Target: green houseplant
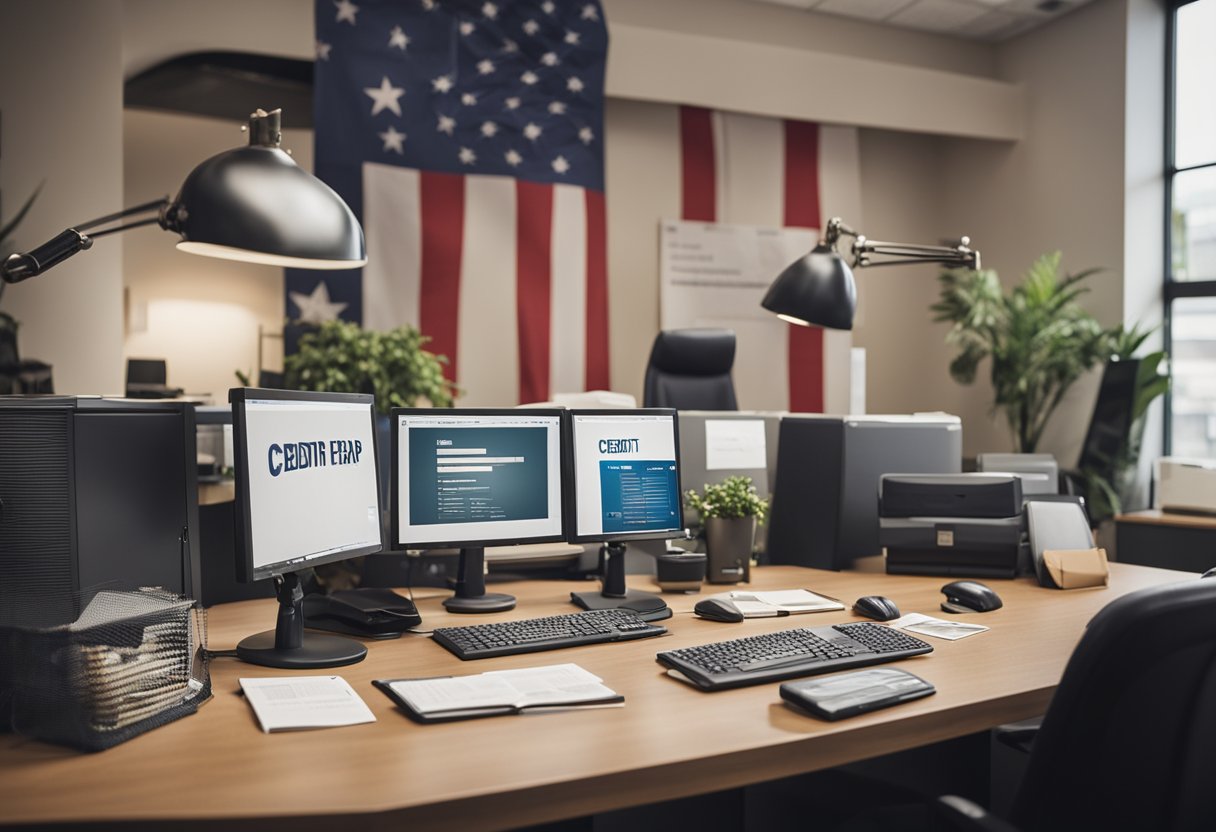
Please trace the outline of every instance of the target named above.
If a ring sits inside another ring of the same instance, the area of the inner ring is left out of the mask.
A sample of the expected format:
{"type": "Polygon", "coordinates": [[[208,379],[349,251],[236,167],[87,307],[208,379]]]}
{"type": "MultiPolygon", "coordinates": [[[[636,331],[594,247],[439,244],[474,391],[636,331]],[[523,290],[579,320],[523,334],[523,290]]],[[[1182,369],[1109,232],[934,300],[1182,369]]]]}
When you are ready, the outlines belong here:
{"type": "Polygon", "coordinates": [[[731,475],[718,484],[706,485],[701,493],[691,489],[686,495],[687,505],[698,512],[705,530],[707,557],[707,580],[711,583],[735,583],[749,579],[751,558],[757,525],[765,522],[769,509],[768,500],[759,497],[750,477],[731,475]]]}
{"type": "Polygon", "coordinates": [[[437,407],[451,407],[459,390],[443,376],[443,366],[448,360],[423,349],[429,339],[413,327],[405,326],[385,332],[366,330],[352,322],[337,320],[321,324],[316,330],[301,337],[298,352],[285,358],[285,385],[292,389],[318,391],[373,393],[378,411],[386,415],[392,408],[418,406],[422,399],[437,407]]]}
{"type": "Polygon", "coordinates": [[[1005,295],[995,270],[949,270],[940,275],[940,300],[931,307],[936,320],[952,324],[946,341],[960,350],[950,365],[950,374],[959,384],[972,385],[982,360],[991,358],[990,376],[995,396],[993,406],[1003,414],[1013,436],[1015,452],[1034,453],[1050,418],[1068,390],[1084,373],[1110,358],[1117,330],[1106,330],[1076,302],[1087,290],[1083,282],[1099,270],[1091,269],[1061,277],[1060,252],[1042,255],[1029,269],[1022,282],[1005,295]]]}

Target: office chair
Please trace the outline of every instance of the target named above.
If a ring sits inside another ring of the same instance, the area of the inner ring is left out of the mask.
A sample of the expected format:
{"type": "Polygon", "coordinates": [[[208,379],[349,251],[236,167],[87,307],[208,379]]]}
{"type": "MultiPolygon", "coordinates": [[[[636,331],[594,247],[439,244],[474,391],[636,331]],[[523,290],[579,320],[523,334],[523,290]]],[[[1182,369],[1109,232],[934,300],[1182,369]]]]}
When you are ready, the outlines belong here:
{"type": "Polygon", "coordinates": [[[52,366],[43,362],[34,360],[21,360],[19,355],[16,329],[9,327],[0,327],[0,395],[17,394],[53,394],[52,366]]]}
{"type": "Polygon", "coordinates": [[[1216,802],[1211,795],[1211,784],[1216,781],[1216,580],[1191,580],[1134,592],[1109,604],[1092,620],[1070,660],[1032,745],[1027,770],[1006,822],[961,797],[944,797],[935,802],[932,828],[964,830],[1019,830],[1136,829],[1175,832],[1216,829],[1216,802]]]}
{"type": "Polygon", "coordinates": [[[126,381],[126,397],[131,398],[147,398],[151,399],[172,398],[182,395],[182,389],[167,386],[167,362],[163,359],[148,359],[132,358],[127,360],[126,381]]]}
{"type": "Polygon", "coordinates": [[[731,372],[734,360],[736,339],[733,331],[721,329],[662,330],[655,339],[646,371],[643,402],[643,407],[665,407],[702,410],[738,410],[731,372]]]}

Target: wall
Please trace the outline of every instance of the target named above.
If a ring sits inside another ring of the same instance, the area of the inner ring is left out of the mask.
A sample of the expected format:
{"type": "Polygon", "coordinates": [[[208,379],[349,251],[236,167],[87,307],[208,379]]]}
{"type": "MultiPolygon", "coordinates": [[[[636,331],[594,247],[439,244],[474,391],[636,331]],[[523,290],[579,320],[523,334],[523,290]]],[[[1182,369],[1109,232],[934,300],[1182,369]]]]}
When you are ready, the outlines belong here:
{"type": "MultiPolygon", "coordinates": [[[[6,220],[41,182],[43,191],[14,239],[19,247],[29,250],[61,232],[65,227],[117,211],[122,207],[122,12],[120,0],[95,0],[89,3],[48,0],[38,5],[38,14],[30,14],[26,3],[0,3],[0,28],[4,42],[0,66],[0,111],[2,118],[0,185],[4,195],[3,216],[6,220]]],[[[121,237],[109,237],[45,274],[6,289],[2,307],[20,321],[20,347],[23,356],[51,362],[57,391],[73,393],[113,392],[122,389],[121,237]]]]}
{"type": "MultiPolygon", "coordinates": [[[[211,394],[216,402],[226,402],[227,390],[238,383],[233,371],[251,372],[257,369],[258,325],[273,334],[282,330],[284,279],[280,268],[178,253],[167,234],[158,230],[137,230],[127,234],[123,254],[128,317],[124,356],[164,358],[168,361],[169,383],[193,394],[211,394]]],[[[125,199],[129,204],[149,200],[175,190],[197,162],[248,141],[238,122],[128,109],[124,114],[125,199]]],[[[283,145],[305,169],[312,169],[312,131],[284,130],[283,145]]],[[[263,367],[275,370],[281,366],[281,340],[263,339],[263,367]]]]}

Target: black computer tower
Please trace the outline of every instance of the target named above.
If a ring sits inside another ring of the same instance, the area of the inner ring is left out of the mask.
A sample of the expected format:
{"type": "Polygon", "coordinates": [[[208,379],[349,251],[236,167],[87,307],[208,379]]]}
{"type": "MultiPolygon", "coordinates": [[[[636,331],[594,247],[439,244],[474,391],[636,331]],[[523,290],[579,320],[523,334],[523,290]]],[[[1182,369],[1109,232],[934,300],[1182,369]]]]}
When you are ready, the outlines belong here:
{"type": "Polygon", "coordinates": [[[880,555],[878,504],[880,475],[891,473],[959,473],[962,461],[962,432],[959,418],[945,414],[927,414],[912,416],[827,416],[795,414],[782,418],[779,437],[778,458],[767,547],[768,562],[837,570],[847,568],[855,558],[880,555]]]}
{"type": "Polygon", "coordinates": [[[199,586],[199,570],[196,444],[193,405],[178,402],[146,403],[89,398],[87,397],[0,397],[0,606],[9,620],[46,624],[71,622],[97,590],[159,586],[192,596],[199,586]]]}

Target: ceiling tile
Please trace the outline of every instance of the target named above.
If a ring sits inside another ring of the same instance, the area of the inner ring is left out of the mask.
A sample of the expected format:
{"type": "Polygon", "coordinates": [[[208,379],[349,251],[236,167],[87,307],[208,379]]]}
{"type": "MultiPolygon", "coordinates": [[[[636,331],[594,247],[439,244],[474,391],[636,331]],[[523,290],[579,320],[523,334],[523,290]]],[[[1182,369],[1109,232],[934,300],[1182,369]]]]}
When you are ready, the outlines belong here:
{"type": "Polygon", "coordinates": [[[877,21],[885,20],[918,0],[824,0],[813,10],[856,18],[877,21]]]}
{"type": "Polygon", "coordinates": [[[955,2],[951,0],[920,0],[890,18],[888,22],[899,25],[941,32],[952,32],[986,14],[986,8],[978,4],[955,2]]]}

